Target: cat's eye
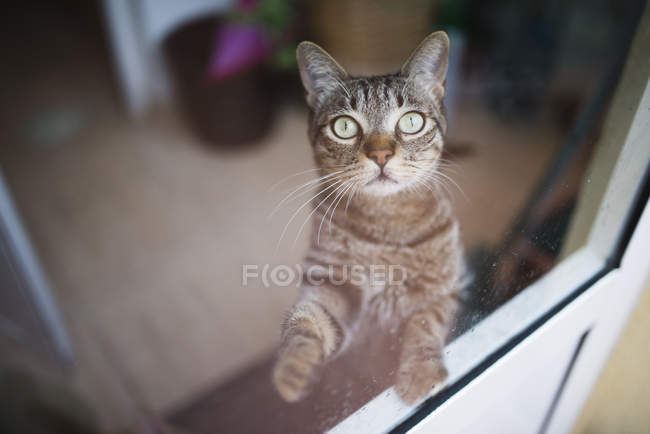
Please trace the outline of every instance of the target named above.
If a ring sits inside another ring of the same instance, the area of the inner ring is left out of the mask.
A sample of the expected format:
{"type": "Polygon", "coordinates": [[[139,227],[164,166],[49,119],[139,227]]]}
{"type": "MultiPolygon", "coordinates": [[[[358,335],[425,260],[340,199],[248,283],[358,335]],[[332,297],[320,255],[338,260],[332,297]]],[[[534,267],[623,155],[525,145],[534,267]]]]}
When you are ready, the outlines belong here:
{"type": "Polygon", "coordinates": [[[423,128],[424,124],[424,119],[422,115],[416,112],[409,112],[404,115],[399,119],[398,123],[398,127],[400,131],[406,134],[414,134],[419,132],[423,128]]]}
{"type": "Polygon", "coordinates": [[[344,139],[348,139],[353,137],[357,135],[359,131],[359,126],[355,120],[348,116],[340,116],[334,121],[332,125],[332,129],[335,135],[340,138],[344,139]]]}

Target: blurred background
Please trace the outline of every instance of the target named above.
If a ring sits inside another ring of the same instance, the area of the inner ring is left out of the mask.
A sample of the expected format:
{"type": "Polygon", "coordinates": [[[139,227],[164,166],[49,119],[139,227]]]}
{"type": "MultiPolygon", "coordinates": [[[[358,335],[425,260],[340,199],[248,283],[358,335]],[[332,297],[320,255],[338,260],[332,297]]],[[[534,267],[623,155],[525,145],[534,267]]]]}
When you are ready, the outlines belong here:
{"type": "MultiPolygon", "coordinates": [[[[295,46],[309,38],[326,49],[352,74],[394,73],[422,39],[433,30],[446,29],[452,42],[446,102],[450,126],[445,157],[451,162],[449,191],[460,219],[470,267],[475,276],[456,334],[462,332],[542,275],[584,242],[588,228],[571,228],[571,217],[592,155],[645,3],[639,0],[500,1],[458,0],[199,0],[26,1],[5,5],[1,19],[0,174],[3,224],[0,307],[0,399],[1,432],[168,432],[170,425],[183,432],[251,431],[263,425],[270,431],[321,431],[334,425],[388,385],[392,379],[361,378],[362,387],[346,385],[344,378],[296,411],[272,400],[267,370],[278,341],[281,319],[297,295],[297,287],[265,288],[260,281],[242,287],[242,264],[298,264],[306,248],[309,234],[296,235],[309,210],[303,209],[289,227],[287,239],[276,248],[280,233],[302,201],[288,201],[269,219],[268,215],[287,192],[313,177],[311,150],[306,138],[307,112],[296,67],[295,46]],[[258,405],[256,418],[249,415],[252,404],[258,405]]],[[[584,421],[580,432],[607,432],[584,421]]]]}

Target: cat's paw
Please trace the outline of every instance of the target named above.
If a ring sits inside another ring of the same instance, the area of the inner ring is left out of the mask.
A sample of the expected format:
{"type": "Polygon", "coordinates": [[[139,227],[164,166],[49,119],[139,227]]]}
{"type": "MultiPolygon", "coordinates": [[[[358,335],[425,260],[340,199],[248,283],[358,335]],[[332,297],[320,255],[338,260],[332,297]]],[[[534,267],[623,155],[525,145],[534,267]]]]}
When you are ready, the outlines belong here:
{"type": "Polygon", "coordinates": [[[398,394],[407,404],[412,404],[420,399],[425,397],[434,387],[442,385],[446,379],[448,374],[443,362],[440,358],[420,360],[414,357],[404,360],[401,364],[397,374],[395,387],[398,394]]]}
{"type": "Polygon", "coordinates": [[[317,371],[322,359],[322,347],[319,341],[299,336],[295,336],[281,351],[272,374],[272,381],[277,391],[284,400],[291,403],[296,402],[304,398],[309,392],[309,388],[315,380],[317,371]]]}

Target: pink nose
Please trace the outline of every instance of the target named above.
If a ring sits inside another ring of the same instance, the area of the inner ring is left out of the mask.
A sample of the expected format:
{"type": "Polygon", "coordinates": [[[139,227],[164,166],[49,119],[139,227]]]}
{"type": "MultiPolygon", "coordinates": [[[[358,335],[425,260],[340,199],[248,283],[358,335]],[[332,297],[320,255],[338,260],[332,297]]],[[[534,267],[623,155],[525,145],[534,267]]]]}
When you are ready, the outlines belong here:
{"type": "Polygon", "coordinates": [[[380,166],[380,168],[383,168],[391,157],[392,157],[394,153],[391,149],[379,149],[377,150],[372,150],[367,153],[367,156],[380,166]]]}

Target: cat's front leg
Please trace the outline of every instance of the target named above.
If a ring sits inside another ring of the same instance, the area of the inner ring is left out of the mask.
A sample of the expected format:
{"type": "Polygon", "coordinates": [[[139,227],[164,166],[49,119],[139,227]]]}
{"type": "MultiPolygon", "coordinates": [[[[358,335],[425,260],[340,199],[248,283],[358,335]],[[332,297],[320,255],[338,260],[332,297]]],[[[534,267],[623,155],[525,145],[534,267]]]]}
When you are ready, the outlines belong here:
{"type": "Polygon", "coordinates": [[[348,301],[340,293],[341,288],[333,289],[322,287],[307,293],[292,309],[283,325],[282,342],[277,361],[272,374],[272,380],[277,390],[283,399],[289,402],[299,401],[307,395],[311,386],[317,378],[319,369],[323,363],[340,352],[346,337],[346,329],[345,324],[350,308],[348,301]]]}
{"type": "Polygon", "coordinates": [[[419,311],[411,316],[404,327],[403,344],[395,385],[398,395],[407,403],[411,404],[424,397],[435,387],[443,383],[447,377],[447,370],[444,364],[443,355],[444,345],[449,323],[452,319],[453,310],[450,301],[434,305],[419,311]]]}

